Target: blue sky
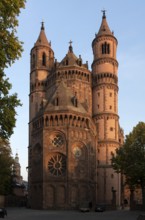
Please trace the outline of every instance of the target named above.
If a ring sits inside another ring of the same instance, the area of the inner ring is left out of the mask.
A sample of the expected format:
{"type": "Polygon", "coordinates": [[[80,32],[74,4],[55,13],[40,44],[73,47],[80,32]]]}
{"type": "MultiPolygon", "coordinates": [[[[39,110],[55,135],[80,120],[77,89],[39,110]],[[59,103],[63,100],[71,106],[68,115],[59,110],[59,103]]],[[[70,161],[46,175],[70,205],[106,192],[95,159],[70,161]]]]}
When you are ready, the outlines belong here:
{"type": "Polygon", "coordinates": [[[6,72],[13,86],[11,93],[16,92],[23,105],[22,107],[17,108],[17,120],[16,127],[10,141],[13,153],[14,156],[17,152],[19,155],[21,167],[21,173],[24,179],[27,179],[27,174],[26,170],[28,158],[28,153],[27,149],[28,145],[28,133],[29,111],[29,86],[30,64],[30,51],[37,39],[40,32],[41,22],[44,21],[46,35],[51,44],[55,54],[55,58],[59,61],[65,56],[68,50],[68,43],[71,39],[73,42],[73,49],[76,56],[81,55],[84,62],[88,61],[90,69],[93,57],[91,44],[100,26],[102,18],[101,10],[106,9],[107,20],[110,27],[118,41],[117,59],[119,63],[119,68],[118,72],[119,80],[119,108],[120,124],[124,131],[125,135],[129,133],[136,124],[140,121],[145,121],[145,103],[144,99],[145,91],[145,1],[143,0],[136,1],[128,0],[56,0],[27,0],[26,8],[21,13],[19,18],[18,36],[20,40],[24,42],[23,46],[24,50],[22,57],[6,70],[6,72]]]}

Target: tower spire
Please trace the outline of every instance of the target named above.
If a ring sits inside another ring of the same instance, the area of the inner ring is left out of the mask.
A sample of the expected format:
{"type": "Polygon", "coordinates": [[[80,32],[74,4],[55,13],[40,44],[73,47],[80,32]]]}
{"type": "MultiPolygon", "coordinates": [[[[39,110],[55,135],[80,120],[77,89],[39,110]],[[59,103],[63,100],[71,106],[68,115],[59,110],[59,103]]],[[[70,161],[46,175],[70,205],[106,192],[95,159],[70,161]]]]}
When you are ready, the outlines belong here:
{"type": "Polygon", "coordinates": [[[100,11],[103,13],[102,20],[102,22],[99,30],[97,36],[106,35],[108,35],[113,36],[113,35],[108,25],[106,17],[106,10],[105,11],[104,9],[100,11]]]}
{"type": "Polygon", "coordinates": [[[41,27],[39,36],[35,44],[35,46],[44,45],[51,47],[49,46],[51,46],[48,40],[47,39],[46,34],[45,36],[45,32],[44,21],[41,22],[41,27]]]}

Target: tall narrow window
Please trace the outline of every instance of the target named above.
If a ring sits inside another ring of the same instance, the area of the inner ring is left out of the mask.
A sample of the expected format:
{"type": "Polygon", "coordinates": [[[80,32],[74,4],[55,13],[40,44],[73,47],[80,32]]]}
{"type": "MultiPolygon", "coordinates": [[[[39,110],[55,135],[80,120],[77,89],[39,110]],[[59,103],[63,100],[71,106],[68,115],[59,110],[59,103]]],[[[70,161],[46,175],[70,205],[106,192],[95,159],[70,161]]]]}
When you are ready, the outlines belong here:
{"type": "Polygon", "coordinates": [[[55,102],[55,106],[58,106],[59,104],[59,99],[60,98],[56,97],[55,102]]]}
{"type": "Polygon", "coordinates": [[[78,106],[78,102],[76,97],[74,97],[74,106],[77,107],[78,106]]]}
{"type": "Polygon", "coordinates": [[[107,44],[106,46],[107,48],[106,49],[108,54],[110,54],[110,44],[107,44]]]}
{"type": "Polygon", "coordinates": [[[110,54],[110,44],[109,44],[106,42],[102,44],[102,54],[110,54]]]}
{"type": "Polygon", "coordinates": [[[102,54],[104,54],[105,49],[104,48],[104,44],[102,44],[102,54]]]}
{"type": "Polygon", "coordinates": [[[77,94],[75,91],[75,97],[74,95],[72,102],[73,100],[73,105],[76,107],[78,107],[78,103],[77,94]]]}
{"type": "Polygon", "coordinates": [[[42,58],[42,65],[45,66],[46,66],[46,55],[47,54],[43,53],[42,58]]]}

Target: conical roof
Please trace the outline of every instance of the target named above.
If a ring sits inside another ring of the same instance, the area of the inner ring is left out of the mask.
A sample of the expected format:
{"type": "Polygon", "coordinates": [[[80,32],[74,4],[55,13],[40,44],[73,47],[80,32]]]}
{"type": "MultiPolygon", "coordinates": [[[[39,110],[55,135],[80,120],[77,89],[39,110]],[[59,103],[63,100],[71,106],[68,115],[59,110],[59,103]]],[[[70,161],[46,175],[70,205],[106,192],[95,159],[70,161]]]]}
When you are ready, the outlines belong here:
{"type": "Polygon", "coordinates": [[[45,34],[44,22],[42,22],[42,24],[39,36],[35,44],[35,46],[41,46],[41,45],[45,46],[49,46],[50,48],[50,43],[49,43],[45,34]]]}
{"type": "Polygon", "coordinates": [[[64,58],[62,60],[59,65],[59,66],[63,66],[67,64],[65,63],[69,63],[66,65],[72,65],[70,66],[74,65],[78,65],[78,58],[73,52],[72,44],[71,46],[70,44],[68,51],[68,52],[64,58]]]}
{"type": "Polygon", "coordinates": [[[74,54],[72,44],[71,46],[72,42],[72,41],[69,42],[70,44],[68,51],[66,55],[59,64],[59,67],[70,66],[77,66],[81,67],[80,66],[84,68],[87,68],[87,65],[82,63],[82,59],[80,54],[79,57],[79,58],[74,54]]]}
{"type": "Polygon", "coordinates": [[[107,22],[105,12],[105,10],[103,10],[102,22],[99,30],[97,36],[106,35],[112,35],[113,37],[113,34],[110,29],[107,22]]]}

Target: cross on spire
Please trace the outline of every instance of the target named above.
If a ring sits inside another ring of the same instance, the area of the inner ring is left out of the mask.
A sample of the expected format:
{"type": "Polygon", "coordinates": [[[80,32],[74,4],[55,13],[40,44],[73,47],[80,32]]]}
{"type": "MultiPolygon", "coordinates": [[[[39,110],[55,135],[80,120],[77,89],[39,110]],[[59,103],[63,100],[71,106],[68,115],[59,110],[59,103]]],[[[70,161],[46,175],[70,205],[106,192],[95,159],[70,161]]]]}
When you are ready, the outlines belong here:
{"type": "Polygon", "coordinates": [[[100,11],[103,13],[103,18],[106,18],[106,13],[105,15],[106,11],[104,8],[103,10],[100,11]]]}
{"type": "Polygon", "coordinates": [[[70,39],[69,44],[70,44],[69,49],[70,52],[73,52],[72,43],[73,43],[70,39]]]}
{"type": "Polygon", "coordinates": [[[71,47],[73,42],[71,40],[70,39],[69,43],[71,47]]]}
{"type": "Polygon", "coordinates": [[[44,21],[42,21],[41,24],[41,30],[44,30],[44,21]]]}

